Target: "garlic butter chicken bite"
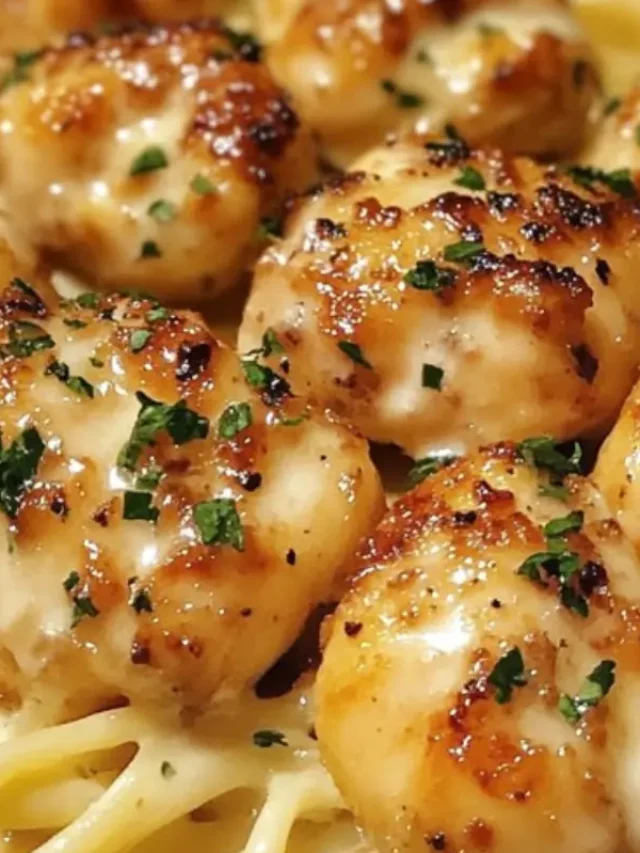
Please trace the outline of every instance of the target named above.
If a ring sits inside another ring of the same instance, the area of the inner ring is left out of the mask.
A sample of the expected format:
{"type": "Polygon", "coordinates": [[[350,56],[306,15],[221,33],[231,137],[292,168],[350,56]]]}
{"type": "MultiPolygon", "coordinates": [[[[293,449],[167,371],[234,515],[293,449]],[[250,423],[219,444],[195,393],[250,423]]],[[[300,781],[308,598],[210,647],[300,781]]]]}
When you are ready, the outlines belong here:
{"type": "Polygon", "coordinates": [[[338,568],[383,510],[383,494],[364,440],[330,417],[311,411],[291,395],[286,379],[263,365],[258,352],[242,361],[212,336],[197,313],[170,311],[149,298],[87,295],[62,303],[44,282],[22,277],[6,255],[2,259],[4,286],[0,304],[0,433],[0,537],[1,559],[0,646],[15,664],[13,674],[2,676],[23,700],[55,687],[66,702],[121,694],[142,701],[193,706],[238,690],[263,672],[293,642],[311,609],[327,598],[338,568]]]}
{"type": "Polygon", "coordinates": [[[65,48],[44,50],[0,96],[0,186],[15,229],[56,261],[103,288],[136,287],[164,297],[196,300],[215,296],[250,265],[261,244],[260,219],[273,214],[288,192],[308,185],[314,173],[314,149],[285,96],[260,60],[260,48],[252,38],[235,33],[217,22],[205,22],[130,29],[113,36],[73,36],[65,48]]]}
{"type": "Polygon", "coordinates": [[[636,555],[592,483],[570,475],[561,488],[545,466],[555,467],[558,453],[545,442],[529,442],[523,454],[543,467],[536,470],[510,443],[490,447],[439,472],[394,505],[360,551],[353,567],[354,579],[331,624],[316,687],[316,729],[323,757],[346,801],[380,853],[439,851],[450,853],[539,853],[608,853],[640,849],[637,704],[639,695],[640,569],[636,555]]]}
{"type": "Polygon", "coordinates": [[[372,152],[360,162],[362,168],[314,193],[290,218],[283,241],[276,241],[260,260],[240,333],[241,350],[256,346],[266,328],[274,329],[290,360],[290,382],[298,392],[349,417],[370,440],[398,445],[415,457],[444,449],[457,453],[490,441],[546,434],[566,439],[582,433],[600,433],[612,423],[634,380],[640,356],[637,268],[640,257],[640,212],[630,178],[611,175],[588,182],[579,168],[568,172],[491,152],[473,150],[450,128],[448,138],[398,144],[372,152]]]}
{"type": "Polygon", "coordinates": [[[608,170],[615,169],[630,169],[636,176],[640,171],[640,148],[638,130],[640,123],[640,84],[637,84],[623,99],[613,98],[606,103],[602,122],[590,143],[581,154],[581,161],[591,167],[608,170]]]}
{"type": "Polygon", "coordinates": [[[494,144],[514,153],[555,154],[574,150],[584,140],[589,109],[600,89],[593,55],[565,0],[433,0],[425,3],[421,0],[309,0],[297,3],[296,14],[291,14],[291,3],[272,1],[265,6],[277,8],[280,25],[266,30],[275,39],[269,50],[269,62],[278,80],[290,89],[303,118],[317,131],[333,157],[345,165],[359,152],[382,140],[385,134],[418,124],[424,129],[437,129],[445,121],[453,121],[473,143],[494,144]]]}

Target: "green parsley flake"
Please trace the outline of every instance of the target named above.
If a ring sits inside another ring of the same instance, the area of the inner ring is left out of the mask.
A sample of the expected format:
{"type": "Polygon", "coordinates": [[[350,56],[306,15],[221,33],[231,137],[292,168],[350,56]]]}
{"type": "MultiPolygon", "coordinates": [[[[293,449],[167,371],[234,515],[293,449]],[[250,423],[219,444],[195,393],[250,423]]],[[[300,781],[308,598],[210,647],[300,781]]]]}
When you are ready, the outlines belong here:
{"type": "Polygon", "coordinates": [[[35,353],[48,349],[53,348],[55,344],[52,338],[46,331],[36,324],[26,321],[16,321],[9,326],[9,341],[6,347],[7,351],[16,358],[24,358],[29,357],[35,353]]]}
{"type": "Polygon", "coordinates": [[[549,436],[529,438],[517,445],[517,451],[520,457],[529,464],[537,468],[549,471],[552,475],[563,477],[569,474],[581,474],[582,448],[578,442],[574,442],[570,445],[558,442],[549,436]]]}
{"type": "Polygon", "coordinates": [[[252,422],[252,414],[250,406],[246,403],[230,404],[223,412],[218,423],[218,433],[219,437],[226,439],[234,438],[239,432],[251,426],[252,422]]]}
{"type": "Polygon", "coordinates": [[[280,401],[285,397],[291,395],[291,389],[289,383],[281,376],[266,366],[260,365],[256,361],[248,360],[243,360],[241,363],[245,379],[249,385],[262,391],[264,396],[269,403],[275,403],[280,401]]]}
{"type": "Polygon", "coordinates": [[[176,775],[176,771],[172,764],[168,761],[163,761],[161,765],[161,774],[164,779],[168,779],[172,778],[176,775]]]}
{"type": "Polygon", "coordinates": [[[67,364],[54,360],[49,364],[45,370],[45,375],[51,375],[57,378],[70,389],[80,396],[85,396],[91,399],[94,399],[94,387],[86,380],[80,376],[72,376],[69,368],[67,364]]]}
{"type": "Polygon", "coordinates": [[[169,164],[164,150],[158,146],[149,146],[142,151],[132,162],[129,172],[130,176],[135,176],[166,168],[169,164]]]}
{"type": "Polygon", "coordinates": [[[444,370],[436,365],[426,363],[422,365],[422,387],[440,391],[442,390],[442,382],[444,375],[444,370]]]}
{"type": "Polygon", "coordinates": [[[131,331],[129,338],[130,347],[133,353],[138,353],[144,349],[152,336],[153,333],[149,330],[145,329],[137,329],[131,331]]]}
{"type": "Polygon", "coordinates": [[[0,94],[9,88],[29,79],[28,70],[43,54],[42,50],[16,52],[13,57],[14,63],[13,68],[4,75],[0,82],[0,94]]]}
{"type": "Polygon", "coordinates": [[[515,647],[499,659],[488,677],[488,681],[495,689],[495,699],[498,704],[504,704],[510,701],[515,687],[521,687],[527,685],[527,679],[525,675],[523,656],[518,647],[515,647]]]}
{"type": "Polygon", "coordinates": [[[65,591],[69,592],[75,588],[79,584],[80,580],[80,574],[76,571],[72,571],[67,577],[63,583],[63,587],[65,591]]]}
{"type": "Polygon", "coordinates": [[[578,695],[574,697],[564,694],[560,697],[558,708],[568,722],[577,723],[588,710],[598,705],[610,691],[615,682],[615,673],[616,663],[611,660],[602,660],[586,678],[578,695]]]}
{"type": "Polygon", "coordinates": [[[169,318],[170,314],[169,310],[163,306],[159,306],[151,309],[146,313],[145,317],[148,323],[153,323],[165,320],[169,318]]]}
{"type": "Polygon", "coordinates": [[[76,329],[86,328],[88,324],[84,321],[76,318],[64,318],[63,323],[67,326],[71,328],[76,329]]]}
{"type": "Polygon", "coordinates": [[[452,270],[447,268],[439,267],[431,260],[419,261],[414,268],[410,270],[405,274],[403,279],[406,283],[419,290],[426,290],[438,293],[444,289],[454,285],[456,280],[456,273],[452,270]]]}
{"type": "Polygon", "coordinates": [[[151,204],[147,211],[148,215],[150,216],[160,223],[168,223],[176,217],[177,213],[177,208],[175,204],[165,199],[158,199],[151,204]]]}
{"type": "Polygon", "coordinates": [[[161,250],[156,242],[152,240],[146,240],[141,244],[140,257],[141,259],[158,258],[162,256],[161,250]]]}
{"type": "Polygon", "coordinates": [[[464,263],[471,260],[479,254],[484,251],[484,244],[480,241],[461,240],[460,242],[446,246],[444,250],[444,259],[449,262],[464,263]]]}
{"type": "Polygon", "coordinates": [[[457,185],[470,190],[481,191],[486,189],[486,183],[482,174],[476,169],[470,166],[464,166],[458,178],[453,181],[457,185]]]}
{"type": "Polygon", "coordinates": [[[284,734],[276,730],[270,730],[259,730],[253,733],[253,742],[255,746],[262,748],[269,748],[275,745],[286,747],[288,746],[288,742],[284,734]]]}
{"type": "Polygon", "coordinates": [[[538,488],[538,494],[543,497],[547,497],[564,502],[569,498],[569,490],[561,484],[548,483],[550,484],[541,484],[538,488]]]}
{"type": "Polygon", "coordinates": [[[208,545],[219,544],[228,544],[238,551],[243,551],[245,544],[244,533],[239,515],[234,501],[226,498],[218,498],[196,504],[194,508],[194,520],[204,544],[208,545]]]}
{"type": "Polygon", "coordinates": [[[606,172],[600,169],[586,166],[574,166],[567,168],[566,172],[576,184],[590,191],[595,191],[594,184],[599,183],[603,184],[614,192],[624,197],[630,198],[635,196],[637,192],[629,169],[618,169],[610,172],[606,172]]]}
{"type": "Polygon", "coordinates": [[[143,612],[152,613],[153,611],[153,606],[148,592],[145,588],[140,590],[132,591],[129,601],[130,606],[139,614],[143,612]]]}
{"type": "Polygon", "coordinates": [[[81,307],[95,310],[99,306],[101,297],[97,293],[91,292],[85,292],[76,297],[75,302],[81,307]]]}
{"type": "Polygon", "coordinates": [[[416,461],[415,465],[409,470],[408,475],[409,480],[412,485],[416,485],[449,465],[456,460],[457,456],[449,454],[444,454],[437,456],[428,456],[416,461]]]}
{"type": "Polygon", "coordinates": [[[550,521],[544,526],[543,531],[546,538],[562,537],[569,533],[575,532],[579,532],[582,528],[584,521],[584,512],[580,511],[574,511],[562,518],[557,518],[550,521]]]}
{"type": "Polygon", "coordinates": [[[269,216],[267,217],[263,217],[258,228],[257,237],[260,241],[282,238],[283,234],[283,221],[281,217],[269,216]]]}
{"type": "Polygon", "coordinates": [[[192,179],[190,183],[190,189],[197,194],[203,196],[215,194],[216,188],[214,184],[205,176],[198,172],[192,179]]]}
{"type": "Polygon", "coordinates": [[[124,520],[140,520],[149,521],[153,523],[157,522],[160,512],[158,508],[152,506],[153,495],[147,492],[137,491],[128,491],[124,492],[123,513],[124,520]]]}
{"type": "Polygon", "coordinates": [[[94,618],[98,616],[100,612],[93,603],[89,595],[85,594],[81,594],[73,597],[73,601],[74,605],[72,613],[72,620],[71,627],[75,628],[83,618],[87,617],[94,618]]]}
{"type": "Polygon", "coordinates": [[[15,518],[19,508],[21,498],[28,484],[34,477],[45,449],[45,445],[36,429],[32,427],[27,429],[17,437],[7,449],[3,449],[0,440],[0,508],[9,518],[15,518]]]}
{"type": "Polygon", "coordinates": [[[157,487],[164,473],[162,469],[158,467],[152,466],[151,467],[144,469],[136,478],[135,482],[136,490],[146,492],[151,491],[157,487]]]}
{"type": "Polygon", "coordinates": [[[420,94],[401,89],[396,83],[389,79],[381,80],[381,86],[383,90],[393,96],[397,106],[402,109],[412,109],[420,107],[424,104],[424,99],[420,94]]]}
{"type": "Polygon", "coordinates": [[[620,97],[614,96],[607,101],[603,110],[603,116],[607,117],[611,115],[617,111],[622,104],[622,100],[620,97]]]}
{"type": "Polygon", "coordinates": [[[170,406],[153,400],[140,391],[135,395],[142,406],[134,425],[130,438],[118,455],[118,465],[132,471],[134,470],[144,446],[153,445],[158,434],[164,431],[168,433],[175,445],[181,445],[196,439],[206,438],[209,431],[209,423],[208,419],[189,409],[184,400],[170,406]]]}
{"type": "Polygon", "coordinates": [[[372,365],[364,356],[360,346],[355,343],[347,341],[339,341],[337,345],[340,350],[346,355],[356,364],[368,369],[373,369],[372,365]]]}

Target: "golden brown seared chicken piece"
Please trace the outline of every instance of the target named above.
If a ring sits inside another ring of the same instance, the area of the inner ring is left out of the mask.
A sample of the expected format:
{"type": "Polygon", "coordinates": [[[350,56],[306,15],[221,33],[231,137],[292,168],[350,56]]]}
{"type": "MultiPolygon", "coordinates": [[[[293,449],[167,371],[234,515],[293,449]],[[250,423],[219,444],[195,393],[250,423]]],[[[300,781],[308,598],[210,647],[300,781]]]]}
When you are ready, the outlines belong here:
{"type": "Polygon", "coordinates": [[[295,389],[349,417],[373,441],[397,444],[414,457],[442,449],[457,452],[491,441],[548,433],[565,439],[586,432],[600,432],[612,423],[635,378],[640,352],[636,271],[640,255],[640,218],[635,201],[619,195],[635,193],[629,179],[586,182],[582,173],[567,174],[493,152],[472,152],[461,138],[453,136],[445,140],[406,143],[376,150],[361,161],[362,168],[314,193],[290,219],[283,241],[276,241],[260,260],[240,334],[241,350],[256,346],[266,328],[273,327],[281,338],[291,363],[290,378],[295,389]]]}
{"type": "Polygon", "coordinates": [[[603,121],[591,142],[581,154],[581,161],[590,166],[606,170],[629,169],[634,173],[640,172],[640,140],[638,128],[640,127],[640,83],[630,91],[624,99],[612,99],[605,105],[603,121]]]}
{"type": "Polygon", "coordinates": [[[640,383],[634,387],[623,408],[618,421],[606,440],[599,453],[593,476],[599,487],[603,492],[623,529],[640,552],[640,383]]]}
{"type": "MultiPolygon", "coordinates": [[[[271,0],[281,27],[269,27],[265,34],[275,39],[269,51],[269,62],[278,80],[289,88],[303,117],[320,135],[333,157],[345,165],[359,152],[382,140],[386,133],[421,124],[423,129],[435,129],[450,120],[475,144],[496,144],[511,152],[541,154],[573,151],[584,139],[589,109],[600,87],[592,53],[564,0],[436,0],[426,3],[421,0],[309,0],[295,4],[271,0]]],[[[265,10],[264,19],[273,19],[265,10]]]]}
{"type": "MultiPolygon", "coordinates": [[[[565,500],[540,494],[550,477],[522,460],[513,445],[497,445],[452,465],[397,502],[365,545],[354,566],[355,578],[332,623],[316,687],[316,728],[323,757],[343,795],[379,851],[417,853],[432,850],[450,853],[533,853],[544,848],[559,853],[611,853],[640,850],[637,707],[639,697],[640,568],[636,555],[595,488],[580,477],[569,478],[565,500]]],[[[538,464],[550,458],[537,447],[538,464]]]]}
{"type": "MultiPolygon", "coordinates": [[[[0,429],[3,449],[0,458],[0,582],[4,591],[0,605],[0,645],[11,654],[26,685],[22,699],[56,687],[64,700],[118,694],[144,701],[190,705],[237,690],[260,674],[292,643],[310,610],[327,596],[338,568],[383,511],[382,491],[364,440],[329,417],[308,411],[291,395],[285,378],[263,367],[256,353],[243,362],[210,334],[198,314],[169,311],[150,299],[86,294],[73,302],[60,302],[48,285],[17,277],[11,258],[4,256],[0,313],[0,429]]],[[[278,347],[271,337],[264,346],[278,347]]]]}
{"type": "Polygon", "coordinates": [[[0,100],[0,186],[16,230],[59,262],[105,289],[134,286],[157,295],[186,300],[210,298],[232,284],[251,263],[260,243],[260,218],[273,213],[289,191],[307,186],[314,172],[314,149],[287,100],[259,59],[260,49],[255,42],[211,21],[125,31],[116,36],[73,37],[66,48],[48,50],[21,72],[21,81],[5,90],[0,100]]]}

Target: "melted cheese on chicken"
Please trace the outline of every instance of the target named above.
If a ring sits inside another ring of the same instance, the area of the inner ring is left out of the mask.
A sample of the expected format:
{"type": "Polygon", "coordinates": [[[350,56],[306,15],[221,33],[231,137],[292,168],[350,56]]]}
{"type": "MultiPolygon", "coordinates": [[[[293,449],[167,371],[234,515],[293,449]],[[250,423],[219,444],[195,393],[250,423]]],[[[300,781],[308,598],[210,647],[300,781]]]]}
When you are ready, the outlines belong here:
{"type": "Polygon", "coordinates": [[[15,231],[62,264],[103,288],[134,287],[180,300],[210,298],[235,282],[261,248],[260,220],[275,211],[288,192],[308,185],[314,173],[314,149],[282,92],[259,60],[259,48],[253,41],[210,22],[130,30],[115,36],[73,37],[66,48],[45,50],[0,97],[0,188],[15,231]]]}
{"type": "MultiPolygon", "coordinates": [[[[61,304],[45,285],[25,285],[19,277],[3,291],[0,315],[0,428],[4,450],[0,463],[0,584],[13,592],[0,600],[1,672],[6,702],[48,702],[52,716],[59,712],[53,698],[59,694],[66,708],[94,707],[95,701],[121,694],[150,702],[195,706],[237,690],[264,671],[293,642],[311,609],[329,595],[335,573],[383,506],[381,487],[363,440],[328,416],[307,411],[291,394],[285,378],[263,367],[254,355],[243,362],[213,338],[197,314],[173,313],[146,299],[113,297],[61,304]]],[[[12,260],[2,260],[10,279],[12,260]]]]}
{"type": "Polygon", "coordinates": [[[563,0],[514,0],[504,3],[469,0],[463,4],[447,0],[425,3],[415,0],[393,3],[382,0],[306,0],[291,19],[291,5],[272,2],[266,8],[277,7],[276,32],[267,29],[266,35],[275,38],[268,57],[277,79],[289,88],[305,120],[318,132],[334,158],[344,165],[358,152],[382,140],[385,133],[417,125],[424,129],[435,129],[450,120],[473,142],[496,144],[510,151],[539,154],[570,151],[580,144],[586,131],[588,110],[599,87],[590,49],[563,0]]]}
{"type": "MultiPolygon", "coordinates": [[[[274,327],[287,349],[292,387],[351,419],[371,440],[399,445],[414,457],[441,450],[459,452],[489,441],[548,433],[567,438],[586,432],[601,432],[613,421],[634,380],[640,355],[640,307],[636,284],[640,229],[637,206],[594,180],[590,190],[559,170],[544,168],[524,159],[512,160],[494,152],[472,152],[459,136],[397,145],[369,153],[346,178],[330,183],[301,205],[289,223],[284,240],[276,242],[259,262],[240,334],[241,349],[255,346],[267,327],[274,327]]],[[[618,190],[634,191],[628,180],[618,190]]]]}
{"type": "Polygon", "coordinates": [[[345,799],[380,851],[462,851],[600,853],[637,849],[640,843],[637,711],[640,687],[637,647],[640,628],[640,567],[633,549],[595,488],[578,477],[568,479],[566,501],[539,494],[549,478],[524,462],[510,445],[500,445],[446,468],[395,504],[364,546],[353,567],[355,577],[333,620],[316,686],[317,729],[322,755],[345,799]]]}

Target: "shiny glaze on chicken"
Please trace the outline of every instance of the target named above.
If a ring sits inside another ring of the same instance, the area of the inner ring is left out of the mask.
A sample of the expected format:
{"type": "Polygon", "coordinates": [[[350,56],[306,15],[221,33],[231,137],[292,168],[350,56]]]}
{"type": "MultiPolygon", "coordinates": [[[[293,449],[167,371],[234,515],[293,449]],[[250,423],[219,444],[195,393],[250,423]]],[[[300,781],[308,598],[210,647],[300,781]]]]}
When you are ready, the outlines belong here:
{"type": "Polygon", "coordinates": [[[604,106],[604,115],[590,143],[581,154],[581,159],[586,165],[606,170],[629,169],[636,175],[640,172],[640,147],[638,127],[640,126],[640,85],[630,90],[624,98],[610,98],[604,106]]]}
{"type": "Polygon", "coordinates": [[[291,362],[292,387],[348,417],[372,440],[399,445],[415,458],[431,451],[450,450],[457,453],[490,441],[547,433],[564,438],[587,432],[601,433],[613,421],[634,380],[640,355],[638,334],[640,314],[636,272],[640,256],[640,215],[630,180],[585,182],[582,172],[570,173],[492,152],[472,151],[452,130],[450,138],[421,140],[374,150],[359,162],[360,169],[312,194],[290,218],[284,240],[275,242],[260,260],[240,333],[241,349],[251,349],[270,325],[279,333],[291,362]]]}
{"type": "Polygon", "coordinates": [[[346,166],[356,153],[383,140],[385,133],[420,124],[423,129],[437,129],[446,121],[453,121],[474,144],[494,144],[514,153],[549,154],[574,150],[584,139],[589,108],[598,92],[598,78],[592,52],[563,0],[504,0],[498,3],[485,0],[436,0],[426,3],[419,0],[308,0],[298,4],[297,14],[292,15],[292,4],[273,1],[265,6],[278,10],[276,15],[263,14],[265,19],[274,22],[265,34],[274,39],[268,58],[278,80],[290,89],[303,118],[318,132],[334,158],[346,166]]]}
{"type": "Polygon", "coordinates": [[[62,303],[44,281],[24,277],[7,253],[2,258],[4,287],[0,303],[0,430],[3,450],[0,459],[1,636],[5,666],[3,695],[37,699],[45,690],[58,689],[67,703],[117,694],[162,705],[174,696],[177,705],[192,705],[233,692],[259,676],[294,640],[311,609],[328,596],[337,569],[383,510],[382,490],[365,441],[327,415],[311,412],[291,394],[285,377],[265,369],[255,353],[243,361],[212,337],[198,314],[170,311],[148,298],[88,295],[62,303]]]}
{"type": "Polygon", "coordinates": [[[640,553],[640,382],[634,388],[626,401],[616,425],[606,439],[599,453],[593,476],[626,534],[632,541],[640,553]]]}
{"type": "Polygon", "coordinates": [[[558,853],[611,853],[638,848],[640,841],[637,708],[640,697],[640,568],[637,557],[597,490],[587,481],[571,476],[562,488],[521,458],[514,445],[502,444],[449,466],[397,502],[362,548],[353,568],[354,579],[328,630],[328,640],[316,687],[316,728],[323,756],[346,800],[380,852],[503,853],[548,850],[558,853]]]}
{"type": "Polygon", "coordinates": [[[112,36],[73,36],[65,48],[46,50],[22,67],[17,81],[0,96],[0,188],[15,230],[57,262],[106,289],[135,286],[159,296],[194,300],[210,298],[237,281],[239,274],[248,268],[263,243],[260,231],[262,217],[273,214],[289,191],[308,186],[314,174],[315,150],[283,93],[260,61],[260,47],[253,39],[211,21],[131,29],[112,36]]]}

